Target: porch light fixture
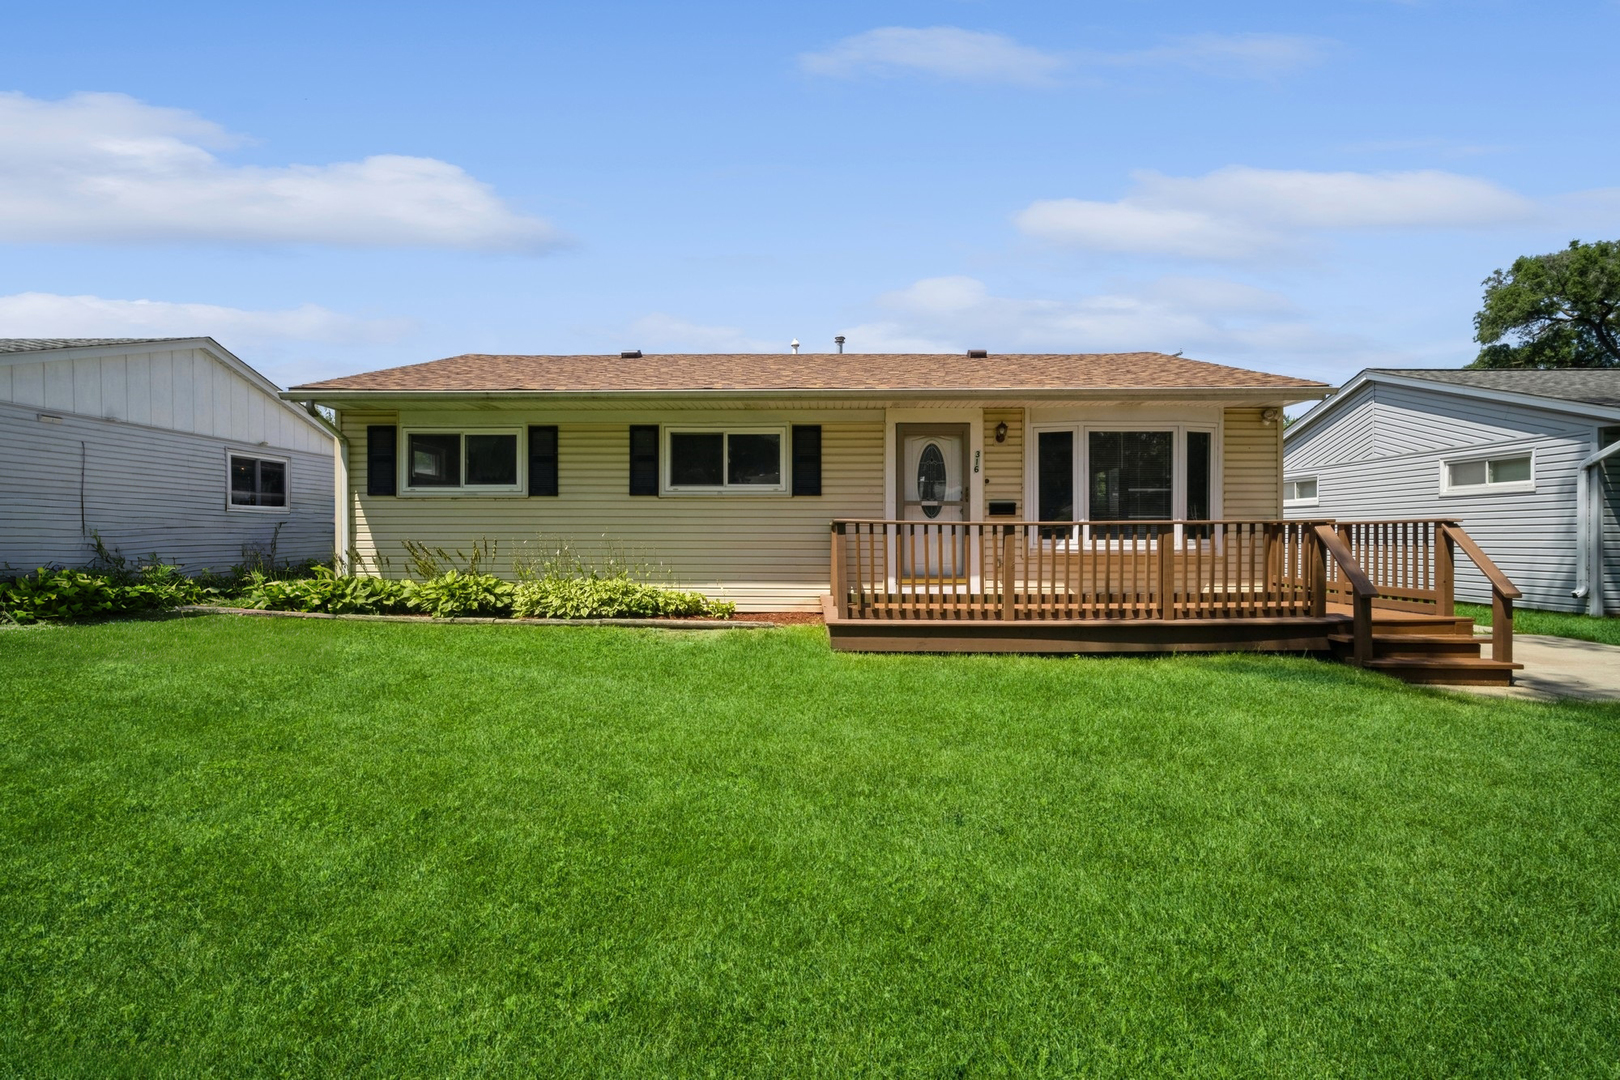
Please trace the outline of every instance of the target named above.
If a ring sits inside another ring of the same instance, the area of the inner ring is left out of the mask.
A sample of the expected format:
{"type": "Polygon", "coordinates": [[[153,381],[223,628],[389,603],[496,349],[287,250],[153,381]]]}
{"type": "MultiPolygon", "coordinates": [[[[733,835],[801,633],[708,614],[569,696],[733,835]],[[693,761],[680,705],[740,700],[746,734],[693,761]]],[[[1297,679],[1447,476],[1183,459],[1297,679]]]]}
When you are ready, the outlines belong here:
{"type": "Polygon", "coordinates": [[[1009,430],[1006,422],[1003,421],[998,423],[995,429],[995,442],[1000,443],[1005,442],[1009,430]]]}

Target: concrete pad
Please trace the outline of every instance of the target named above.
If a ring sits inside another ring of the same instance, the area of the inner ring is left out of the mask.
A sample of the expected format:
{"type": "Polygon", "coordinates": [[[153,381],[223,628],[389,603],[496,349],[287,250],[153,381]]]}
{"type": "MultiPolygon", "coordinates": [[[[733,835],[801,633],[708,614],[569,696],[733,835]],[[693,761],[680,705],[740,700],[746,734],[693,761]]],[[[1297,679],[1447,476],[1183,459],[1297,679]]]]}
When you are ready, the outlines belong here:
{"type": "MultiPolygon", "coordinates": [[[[1540,700],[1567,698],[1595,701],[1620,701],[1620,647],[1546,635],[1514,634],[1514,660],[1524,665],[1524,669],[1516,673],[1514,686],[1453,686],[1448,689],[1485,695],[1540,700]]],[[[1484,637],[1481,655],[1490,657],[1488,637],[1484,637]]]]}

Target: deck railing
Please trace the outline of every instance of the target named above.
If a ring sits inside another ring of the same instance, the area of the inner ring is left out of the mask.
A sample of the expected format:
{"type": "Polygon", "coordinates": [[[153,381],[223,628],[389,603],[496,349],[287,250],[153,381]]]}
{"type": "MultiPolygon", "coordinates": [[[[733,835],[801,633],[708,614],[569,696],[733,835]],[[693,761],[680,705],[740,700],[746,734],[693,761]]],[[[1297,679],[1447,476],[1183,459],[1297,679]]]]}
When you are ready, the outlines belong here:
{"type": "Polygon", "coordinates": [[[1326,599],[1313,522],[1267,520],[989,523],[843,519],[832,524],[832,590],[846,619],[990,620],[1097,619],[1121,620],[1280,617],[1319,614],[1326,599]]]}

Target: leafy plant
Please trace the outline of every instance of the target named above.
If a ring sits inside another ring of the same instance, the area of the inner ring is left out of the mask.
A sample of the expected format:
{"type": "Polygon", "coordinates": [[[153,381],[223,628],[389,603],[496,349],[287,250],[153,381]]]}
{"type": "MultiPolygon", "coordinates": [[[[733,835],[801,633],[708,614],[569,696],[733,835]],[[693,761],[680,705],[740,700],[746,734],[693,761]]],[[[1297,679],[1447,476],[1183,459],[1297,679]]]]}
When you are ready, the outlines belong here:
{"type": "Polygon", "coordinates": [[[348,614],[387,614],[407,611],[411,587],[407,582],[380,578],[339,576],[328,566],[316,566],[311,577],[297,580],[281,580],[259,573],[250,574],[242,599],[244,606],[264,610],[278,610],[348,614]]]}
{"type": "Polygon", "coordinates": [[[512,557],[513,572],[520,581],[552,579],[625,579],[644,582],[670,583],[671,575],[667,565],[649,558],[642,552],[606,535],[596,545],[585,547],[567,538],[539,535],[534,540],[521,542],[512,557]]]}
{"type": "Polygon", "coordinates": [[[687,592],[635,582],[623,577],[607,578],[566,578],[555,577],[521,582],[516,586],[512,612],[519,617],[571,618],[728,616],[734,613],[735,605],[728,602],[712,602],[698,592],[687,592]]]}
{"type": "Polygon", "coordinates": [[[472,573],[451,569],[426,581],[409,583],[408,605],[414,610],[424,612],[436,618],[482,616],[503,616],[511,613],[515,586],[490,574],[472,573]]]}
{"type": "Polygon", "coordinates": [[[468,551],[456,550],[452,552],[440,547],[431,547],[421,542],[409,539],[402,542],[412,576],[425,581],[439,578],[450,570],[458,570],[467,575],[479,575],[487,572],[487,568],[494,563],[497,551],[497,542],[484,537],[474,541],[468,551]]]}
{"type": "Polygon", "coordinates": [[[0,608],[17,622],[26,623],[44,619],[78,619],[171,608],[202,599],[202,590],[173,567],[163,564],[151,564],[121,578],[117,575],[86,570],[38,569],[34,574],[21,577],[0,586],[0,608]]]}
{"type": "Polygon", "coordinates": [[[1620,241],[1602,241],[1586,244],[1573,240],[1565,250],[1543,255],[1518,257],[1507,272],[1499,269],[1484,281],[1485,291],[1482,309],[1475,316],[1476,339],[1483,347],[1472,366],[1478,368],[1583,368],[1620,366],[1620,241]]]}

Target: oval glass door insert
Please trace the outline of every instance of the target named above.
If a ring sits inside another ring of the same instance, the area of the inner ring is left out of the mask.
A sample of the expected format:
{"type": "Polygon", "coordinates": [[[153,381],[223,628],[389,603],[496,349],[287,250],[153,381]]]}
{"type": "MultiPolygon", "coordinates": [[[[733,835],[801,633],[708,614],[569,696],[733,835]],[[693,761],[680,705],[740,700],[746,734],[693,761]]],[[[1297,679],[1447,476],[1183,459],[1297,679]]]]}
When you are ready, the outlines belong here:
{"type": "Polygon", "coordinates": [[[946,464],[938,443],[930,442],[923,447],[919,457],[917,469],[917,496],[922,505],[923,512],[930,519],[937,517],[941,509],[939,503],[943,500],[947,487],[946,464]]]}

